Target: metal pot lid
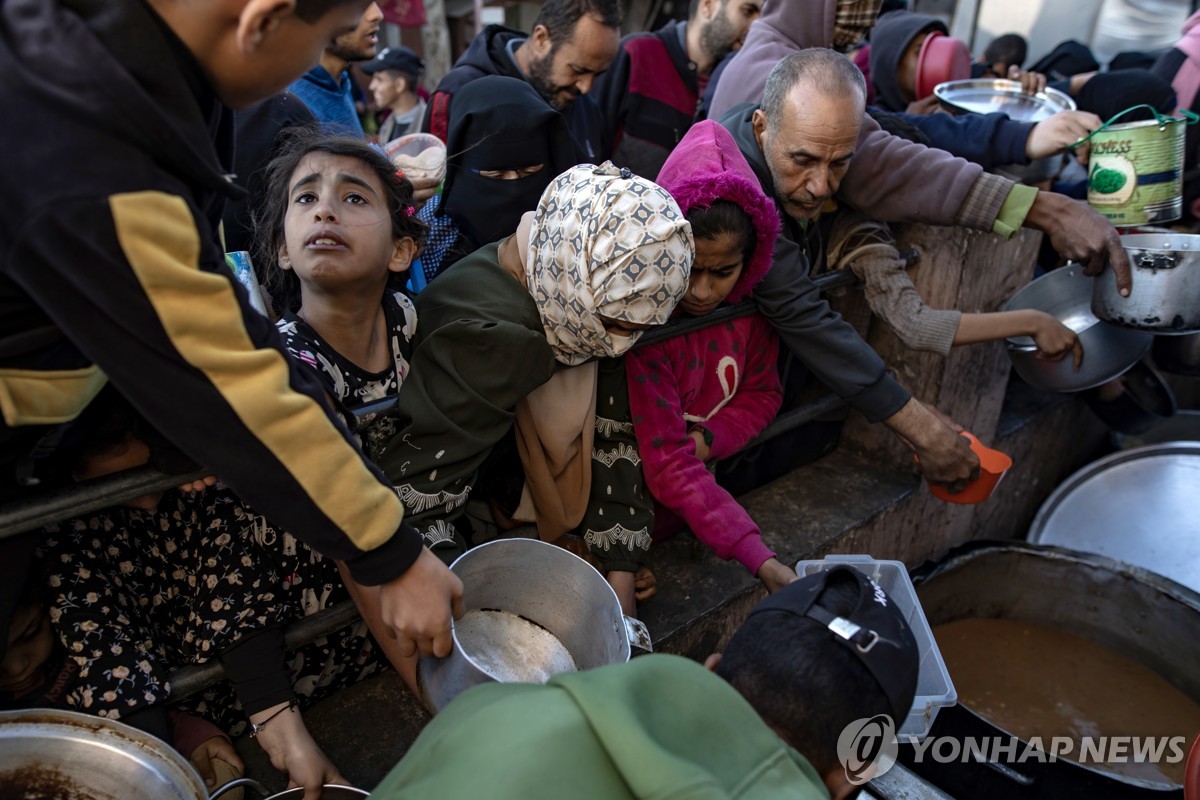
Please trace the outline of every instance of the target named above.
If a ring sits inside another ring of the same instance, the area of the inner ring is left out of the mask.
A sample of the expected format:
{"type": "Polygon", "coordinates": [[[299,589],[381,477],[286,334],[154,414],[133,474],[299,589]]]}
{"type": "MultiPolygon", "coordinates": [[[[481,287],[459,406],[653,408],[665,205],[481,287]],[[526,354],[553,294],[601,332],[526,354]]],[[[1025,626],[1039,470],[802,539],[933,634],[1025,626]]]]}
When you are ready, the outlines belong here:
{"type": "Polygon", "coordinates": [[[934,93],[941,102],[960,111],[984,114],[1002,112],[1014,120],[1022,122],[1039,122],[1060,111],[1077,109],[1074,100],[1058,90],[1048,88],[1036,94],[1028,94],[1023,91],[1019,82],[1005,79],[973,79],[947,82],[935,86],[934,93]]]}
{"type": "Polygon", "coordinates": [[[1084,467],[1065,481],[1043,504],[1030,528],[1029,541],[1094,553],[1155,572],[1200,592],[1200,517],[1195,513],[1200,494],[1200,442],[1176,441],[1117,452],[1084,467]]]}

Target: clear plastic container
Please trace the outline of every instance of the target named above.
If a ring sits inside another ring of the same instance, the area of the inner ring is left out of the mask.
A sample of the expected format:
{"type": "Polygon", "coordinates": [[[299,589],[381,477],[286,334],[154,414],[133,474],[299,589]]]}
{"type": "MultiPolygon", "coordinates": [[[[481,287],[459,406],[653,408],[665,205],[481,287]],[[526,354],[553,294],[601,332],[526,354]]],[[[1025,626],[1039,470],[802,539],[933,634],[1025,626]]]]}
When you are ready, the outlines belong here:
{"type": "Polygon", "coordinates": [[[872,559],[869,555],[831,555],[822,560],[807,560],[796,563],[796,573],[803,577],[840,566],[849,566],[868,576],[878,584],[904,614],[917,642],[920,661],[917,687],[913,705],[906,719],[898,722],[897,737],[903,742],[909,741],[908,736],[921,741],[927,736],[939,709],[956,705],[957,695],[906,568],[902,562],[872,559]]]}
{"type": "Polygon", "coordinates": [[[425,133],[415,133],[400,137],[386,144],[384,149],[394,165],[412,179],[432,180],[439,183],[443,180],[446,171],[447,153],[445,144],[435,136],[425,133]]]}

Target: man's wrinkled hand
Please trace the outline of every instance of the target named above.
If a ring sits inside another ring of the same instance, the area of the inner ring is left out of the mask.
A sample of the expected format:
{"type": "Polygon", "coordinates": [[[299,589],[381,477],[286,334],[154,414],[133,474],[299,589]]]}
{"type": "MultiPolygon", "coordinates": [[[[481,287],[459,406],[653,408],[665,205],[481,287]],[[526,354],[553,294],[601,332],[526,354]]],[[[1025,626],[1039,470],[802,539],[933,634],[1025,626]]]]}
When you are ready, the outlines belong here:
{"type": "Polygon", "coordinates": [[[1113,226],[1085,203],[1053,192],[1039,192],[1024,223],[1047,234],[1054,249],[1064,257],[1083,265],[1085,274],[1093,277],[1101,274],[1107,265],[1112,267],[1119,292],[1123,296],[1128,296],[1132,288],[1131,268],[1127,255],[1113,226]]]}

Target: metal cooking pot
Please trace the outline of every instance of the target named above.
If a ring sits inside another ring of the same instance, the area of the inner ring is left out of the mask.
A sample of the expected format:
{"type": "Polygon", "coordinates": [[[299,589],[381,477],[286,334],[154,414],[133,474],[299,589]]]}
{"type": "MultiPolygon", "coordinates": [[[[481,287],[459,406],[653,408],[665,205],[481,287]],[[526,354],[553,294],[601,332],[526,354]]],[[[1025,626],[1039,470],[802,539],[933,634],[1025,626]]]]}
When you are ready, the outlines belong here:
{"type": "Polygon", "coordinates": [[[1121,378],[1125,389],[1115,399],[1107,400],[1100,396],[1102,389],[1087,390],[1081,394],[1090,410],[1100,418],[1110,430],[1126,435],[1137,435],[1145,432],[1173,416],[1177,410],[1175,395],[1161,375],[1143,360],[1133,365],[1121,378]]]}
{"type": "Polygon", "coordinates": [[[1121,236],[1122,244],[1128,254],[1132,269],[1133,287],[1129,297],[1120,297],[1109,269],[1094,282],[1092,308],[1098,318],[1126,327],[1162,335],[1176,335],[1200,332],[1200,235],[1153,233],[1121,236]]]}
{"type": "MultiPolygon", "coordinates": [[[[1110,648],[1156,672],[1188,696],[1200,699],[1200,594],[1148,571],[1095,555],[1046,546],[980,542],[960,547],[939,563],[912,575],[921,604],[931,626],[969,618],[995,618],[1027,621],[1069,632],[1110,648]]],[[[911,746],[900,747],[900,761],[950,795],[978,800],[1008,800],[1015,797],[1044,800],[1097,800],[1182,799],[1178,786],[1114,775],[1060,756],[1057,761],[1042,763],[1030,759],[994,764],[969,762],[940,764],[927,758],[916,764],[911,746]]],[[[929,736],[977,737],[1009,735],[961,703],[939,712],[929,736]]]]}
{"type": "Polygon", "coordinates": [[[1190,376],[1200,376],[1200,333],[1156,338],[1153,349],[1153,356],[1156,364],[1166,372],[1190,376]]]}
{"type": "Polygon", "coordinates": [[[450,568],[463,581],[465,616],[454,624],[452,653],[444,659],[422,657],[417,670],[424,705],[434,714],[464,690],[481,683],[546,680],[552,673],[566,669],[560,657],[564,649],[579,670],[628,661],[633,646],[651,650],[650,634],[640,621],[623,616],[617,596],[605,578],[585,561],[560,547],[533,539],[504,539],[488,543],[463,553],[450,568]]]}
{"type": "Polygon", "coordinates": [[[1049,313],[1077,334],[1083,347],[1084,356],[1081,368],[1077,371],[1070,356],[1055,362],[1040,357],[1033,339],[1027,336],[1007,339],[1007,351],[1018,374],[1030,385],[1056,392],[1073,392],[1095,387],[1122,374],[1143,357],[1150,348],[1153,338],[1151,334],[1133,331],[1099,320],[1091,309],[1092,279],[1085,276],[1081,265],[1072,264],[1039,277],[1018,291],[1005,306],[1005,310],[1036,309],[1049,313]]]}
{"type": "MultiPolygon", "coordinates": [[[[302,800],[304,793],[303,787],[294,788],[273,794],[254,779],[240,778],[229,782],[216,789],[212,794],[210,800],[216,800],[227,792],[239,787],[248,787],[258,792],[260,796],[266,800],[302,800]]],[[[331,784],[327,784],[322,787],[321,800],[356,800],[370,796],[368,792],[353,787],[331,784]]]]}
{"type": "Polygon", "coordinates": [[[0,713],[0,794],[22,798],[67,800],[206,800],[208,793],[201,778],[187,761],[168,744],[144,732],[119,722],[91,715],[67,711],[35,709],[0,713]]]}

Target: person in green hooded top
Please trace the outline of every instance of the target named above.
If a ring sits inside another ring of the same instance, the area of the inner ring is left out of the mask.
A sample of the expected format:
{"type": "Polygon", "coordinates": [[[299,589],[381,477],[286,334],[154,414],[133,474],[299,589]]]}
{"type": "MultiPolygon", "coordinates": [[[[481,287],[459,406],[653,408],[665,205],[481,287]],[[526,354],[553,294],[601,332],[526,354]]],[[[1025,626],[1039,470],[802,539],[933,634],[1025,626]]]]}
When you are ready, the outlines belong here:
{"type": "Polygon", "coordinates": [[[445,271],[418,296],[417,311],[420,322],[412,344],[411,372],[398,394],[393,435],[377,459],[431,550],[448,561],[481,539],[467,512],[467,500],[494,499],[491,517],[502,530],[516,522],[533,525],[541,539],[555,542],[568,533],[587,544],[632,615],[637,574],[650,541],[654,505],[644,490],[620,358],[647,328],[665,323],[686,289],[695,247],[690,226],[670,194],[656,184],[608,164],[575,166],[550,182],[534,211],[524,214],[514,234],[477,250],[445,271]]]}
{"type": "Polygon", "coordinates": [[[903,722],[913,704],[919,668],[918,647],[902,612],[877,584],[851,567],[838,567],[794,581],[764,600],[733,635],[723,655],[712,654],[704,665],[672,655],[646,655],[627,663],[556,675],[546,685],[493,683],[473,687],[452,701],[424,730],[406,754],[370,796],[376,800],[485,797],[491,800],[622,800],[626,798],[669,798],[673,800],[845,800],[872,776],[879,739],[855,741],[854,757],[842,762],[838,739],[876,721],[886,733],[881,715],[903,722]]]}

